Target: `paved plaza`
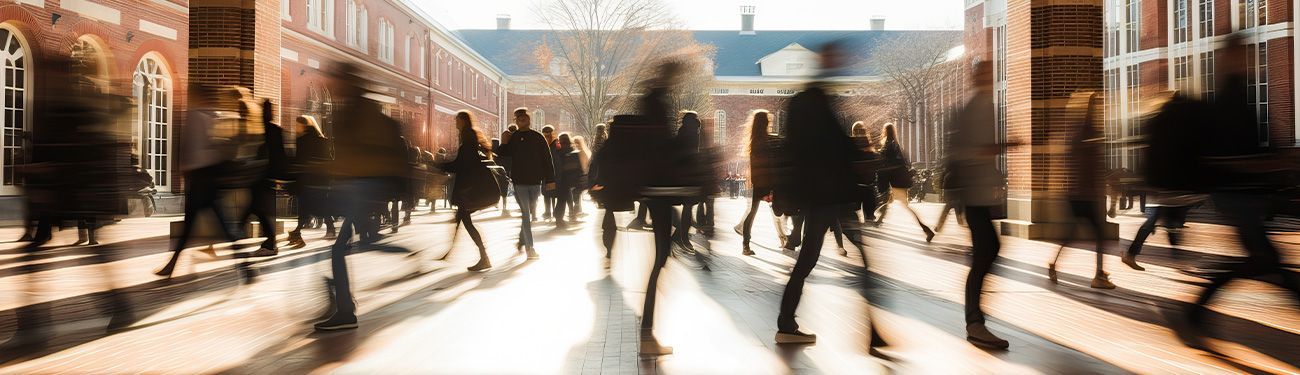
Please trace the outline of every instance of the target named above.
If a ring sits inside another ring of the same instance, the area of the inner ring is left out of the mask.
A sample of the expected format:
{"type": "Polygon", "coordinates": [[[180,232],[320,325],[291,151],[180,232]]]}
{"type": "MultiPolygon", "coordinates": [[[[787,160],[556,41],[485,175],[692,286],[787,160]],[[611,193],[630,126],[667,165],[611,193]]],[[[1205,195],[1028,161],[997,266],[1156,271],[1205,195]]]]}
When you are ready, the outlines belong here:
{"type": "MultiPolygon", "coordinates": [[[[102,230],[102,247],[54,247],[33,258],[23,257],[20,243],[0,243],[0,341],[13,334],[16,311],[36,308],[52,312],[52,341],[44,349],[0,352],[0,374],[210,373],[384,373],[511,374],[582,373],[627,374],[902,373],[1294,373],[1300,371],[1300,314],[1281,290],[1256,280],[1236,283],[1217,299],[1210,316],[1213,353],[1183,347],[1170,328],[1180,322],[1177,312],[1192,302],[1203,280],[1177,271],[1241,255],[1230,228],[1205,220],[1190,224],[1187,253],[1169,252],[1163,231],[1152,237],[1141,259],[1148,271],[1130,271],[1117,257],[1142,220],[1131,212],[1118,218],[1123,240],[1110,244],[1107,267],[1118,290],[1090,290],[1091,251],[1073,247],[1065,253],[1059,285],[1048,282],[1045,265],[1056,245],[1004,237],[1001,258],[988,282],[986,304],[991,329],[1012,342],[1008,352],[987,352],[965,343],[961,301],[967,266],[968,232],[952,222],[928,245],[908,214],[895,209],[883,227],[867,232],[869,271],[856,248],[841,257],[829,236],[821,262],[810,278],[798,316],[804,328],[820,335],[816,345],[790,346],[773,344],[778,303],[795,253],[779,251],[769,211],[764,205],[755,223],[755,257],[740,256],[740,238],[730,229],[744,215],[744,200],[717,200],[718,233],[706,250],[704,237],[694,237],[701,257],[678,252],[669,262],[661,282],[656,332],[661,342],[676,348],[673,355],[647,358],[637,356],[637,326],[653,249],[649,232],[621,230],[612,260],[604,260],[596,212],[589,203],[584,224],[566,232],[536,225],[540,259],[530,261],[513,249],[519,221],[490,210],[475,215],[496,268],[481,274],[464,270],[478,258],[471,241],[462,232],[451,245],[451,212],[417,213],[413,224],[350,256],[361,328],[341,333],[313,333],[311,325],[327,303],[321,280],[328,275],[328,244],[321,229],[305,231],[309,246],[248,264],[189,251],[172,279],[160,279],[150,273],[168,258],[168,217],[129,219],[102,230]],[[893,362],[867,355],[867,310],[891,345],[883,351],[893,362]],[[126,313],[107,304],[110,295],[124,296],[133,308],[126,313]]],[[[1275,236],[1293,270],[1300,248],[1300,234],[1279,226],[1275,236]]],[[[919,203],[922,217],[933,223],[941,206],[919,203]]],[[[52,246],[73,243],[76,231],[58,232],[52,246]]],[[[18,238],[18,228],[0,229],[0,240],[18,238]]],[[[619,214],[620,225],[632,217],[619,214]]]]}

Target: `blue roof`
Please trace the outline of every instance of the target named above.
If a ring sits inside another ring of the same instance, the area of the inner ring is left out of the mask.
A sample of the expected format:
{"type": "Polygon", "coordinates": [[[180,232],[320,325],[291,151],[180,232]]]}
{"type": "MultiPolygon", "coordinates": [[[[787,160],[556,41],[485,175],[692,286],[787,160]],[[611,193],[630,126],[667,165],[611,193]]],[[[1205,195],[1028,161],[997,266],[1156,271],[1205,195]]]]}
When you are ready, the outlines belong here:
{"type": "MultiPolygon", "coordinates": [[[[853,52],[858,62],[866,62],[876,48],[891,39],[913,34],[933,34],[939,37],[951,38],[953,47],[961,43],[961,31],[930,30],[918,31],[885,30],[881,31],[852,30],[848,31],[758,31],[752,35],[742,35],[737,30],[725,31],[692,31],[694,38],[702,44],[711,45],[715,48],[715,76],[761,76],[758,60],[795,42],[813,51],[832,41],[841,41],[847,51],[853,52]]],[[[533,57],[534,48],[552,31],[548,30],[459,30],[460,37],[471,47],[508,74],[513,75],[531,74],[537,71],[533,57]]],[[[863,76],[877,75],[875,69],[867,63],[854,64],[851,74],[863,76]]]]}

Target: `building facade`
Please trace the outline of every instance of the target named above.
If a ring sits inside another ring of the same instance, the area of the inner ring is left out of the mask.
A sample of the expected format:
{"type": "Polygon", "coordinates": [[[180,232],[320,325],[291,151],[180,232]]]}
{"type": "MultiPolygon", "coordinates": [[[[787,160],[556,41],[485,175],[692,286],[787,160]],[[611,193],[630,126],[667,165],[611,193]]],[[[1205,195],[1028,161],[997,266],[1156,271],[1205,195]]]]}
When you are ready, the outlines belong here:
{"type": "Polygon", "coordinates": [[[0,76],[6,99],[0,119],[3,162],[0,166],[0,221],[14,221],[22,216],[22,182],[14,168],[29,157],[31,137],[41,131],[43,103],[35,98],[59,94],[43,78],[42,65],[57,59],[70,59],[88,74],[102,92],[133,98],[136,109],[120,131],[131,136],[132,152],[162,192],[179,191],[183,180],[175,173],[176,153],[172,141],[183,128],[186,106],[188,23],[188,9],[183,1],[159,0],[61,0],[0,1],[0,55],[5,73],[0,76]]]}

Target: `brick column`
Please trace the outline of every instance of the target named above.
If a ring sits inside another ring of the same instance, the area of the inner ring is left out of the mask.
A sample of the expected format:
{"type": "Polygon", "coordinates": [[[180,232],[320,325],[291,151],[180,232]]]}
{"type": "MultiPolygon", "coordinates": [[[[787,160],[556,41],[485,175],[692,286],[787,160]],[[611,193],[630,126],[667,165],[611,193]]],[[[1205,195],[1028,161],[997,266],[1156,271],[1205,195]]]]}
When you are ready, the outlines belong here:
{"type": "Polygon", "coordinates": [[[258,100],[271,99],[279,110],[281,85],[280,56],[281,31],[280,2],[289,0],[190,0],[190,59],[189,70],[191,82],[202,85],[235,85],[249,88],[258,100]]]}
{"type": "MultiPolygon", "coordinates": [[[[1007,138],[1022,145],[1007,152],[1008,186],[1008,219],[1001,222],[1002,234],[1027,238],[1059,238],[1075,228],[1066,205],[1071,173],[1069,142],[1083,118],[1080,109],[1068,110],[1074,95],[1073,105],[1081,105],[1077,93],[1089,91],[1101,92],[1103,88],[1102,73],[1102,0],[1010,0],[1007,9],[1007,138]]],[[[1117,226],[1111,225],[1105,231],[1112,237],[1117,234],[1117,226]]]]}

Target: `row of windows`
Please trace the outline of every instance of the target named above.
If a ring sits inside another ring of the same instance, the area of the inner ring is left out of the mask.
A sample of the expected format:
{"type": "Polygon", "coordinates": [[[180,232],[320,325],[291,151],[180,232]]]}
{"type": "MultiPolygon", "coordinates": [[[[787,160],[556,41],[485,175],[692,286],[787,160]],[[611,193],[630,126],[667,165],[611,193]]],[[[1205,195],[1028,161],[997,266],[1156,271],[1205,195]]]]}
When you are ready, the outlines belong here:
{"type": "MultiPolygon", "coordinates": [[[[140,166],[146,170],[160,189],[167,190],[170,184],[172,109],[172,80],[163,61],[152,52],[139,61],[133,74],[132,87],[137,108],[132,138],[135,142],[133,149],[140,157],[140,166]]],[[[28,108],[31,98],[30,85],[34,78],[29,68],[28,49],[24,39],[14,30],[4,25],[0,26],[0,83],[5,99],[0,108],[0,177],[0,190],[21,184],[14,168],[25,160],[30,120],[28,108]]],[[[90,78],[82,83],[97,88],[108,79],[102,75],[106,56],[103,49],[88,38],[82,37],[67,50],[76,68],[90,78]]]]}

